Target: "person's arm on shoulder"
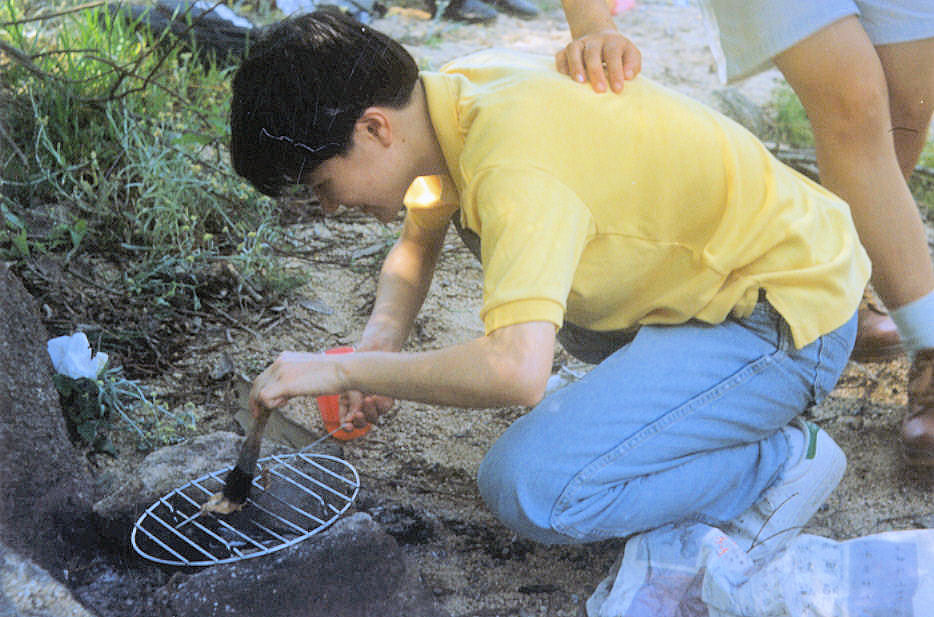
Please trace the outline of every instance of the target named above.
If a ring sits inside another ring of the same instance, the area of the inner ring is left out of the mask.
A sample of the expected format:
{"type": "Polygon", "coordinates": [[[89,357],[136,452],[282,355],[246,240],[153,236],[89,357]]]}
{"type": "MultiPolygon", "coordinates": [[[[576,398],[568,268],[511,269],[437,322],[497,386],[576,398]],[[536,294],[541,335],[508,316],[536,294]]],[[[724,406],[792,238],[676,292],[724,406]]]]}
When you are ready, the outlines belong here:
{"type": "Polygon", "coordinates": [[[595,92],[606,92],[608,76],[611,90],[618,93],[622,91],[624,82],[633,78],[641,71],[641,54],[637,47],[617,30],[605,0],[561,0],[571,32],[572,42],[556,54],[556,66],[559,71],[582,83],[589,81],[595,92]]]}
{"type": "MultiPolygon", "coordinates": [[[[527,322],[500,328],[484,336],[465,343],[431,351],[414,352],[361,351],[342,355],[296,352],[285,352],[255,380],[250,398],[252,412],[283,406],[291,397],[330,394],[352,390],[377,393],[389,397],[433,404],[471,408],[521,405],[533,406],[543,397],[552,362],[556,328],[551,322],[527,322]]],[[[378,410],[364,418],[371,423],[378,419],[378,410]]],[[[346,414],[342,419],[345,423],[353,420],[346,414]]]]}

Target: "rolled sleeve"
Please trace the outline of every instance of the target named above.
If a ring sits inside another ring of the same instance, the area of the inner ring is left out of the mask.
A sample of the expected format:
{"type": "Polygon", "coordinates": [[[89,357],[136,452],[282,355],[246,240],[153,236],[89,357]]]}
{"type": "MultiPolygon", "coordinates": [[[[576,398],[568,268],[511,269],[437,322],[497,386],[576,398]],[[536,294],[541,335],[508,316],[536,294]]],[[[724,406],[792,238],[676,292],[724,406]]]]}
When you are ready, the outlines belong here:
{"type": "Polygon", "coordinates": [[[532,321],[548,321],[558,326],[562,325],[567,299],[583,250],[594,231],[593,219],[589,211],[573,192],[553,177],[534,169],[500,169],[478,176],[473,202],[475,207],[466,216],[466,223],[477,231],[481,238],[484,279],[484,299],[481,314],[487,332],[509,325],[532,321]]]}

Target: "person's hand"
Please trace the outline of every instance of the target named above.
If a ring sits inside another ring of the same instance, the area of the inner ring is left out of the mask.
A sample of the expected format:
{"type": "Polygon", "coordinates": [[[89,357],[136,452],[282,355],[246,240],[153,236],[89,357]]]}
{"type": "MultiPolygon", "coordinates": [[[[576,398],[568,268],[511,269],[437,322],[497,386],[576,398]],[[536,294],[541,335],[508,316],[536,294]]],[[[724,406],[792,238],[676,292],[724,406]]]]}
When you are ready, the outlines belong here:
{"type": "Polygon", "coordinates": [[[254,418],[259,417],[262,411],[274,409],[282,406],[291,398],[304,395],[316,395],[340,393],[344,388],[334,357],[318,353],[296,352],[284,352],[254,380],[249,399],[250,410],[254,418]]]}
{"type": "Polygon", "coordinates": [[[562,73],[581,83],[589,81],[595,92],[606,92],[608,77],[611,90],[617,93],[622,92],[624,81],[633,79],[641,70],[641,54],[637,47],[627,38],[614,29],[607,29],[586,34],[572,41],[567,47],[556,54],[556,67],[562,73]]]}
{"type": "Polygon", "coordinates": [[[395,402],[393,398],[377,395],[364,394],[358,391],[349,391],[343,394],[340,400],[341,424],[346,427],[350,425],[357,428],[362,428],[368,424],[378,424],[380,418],[391,410],[395,402]]]}

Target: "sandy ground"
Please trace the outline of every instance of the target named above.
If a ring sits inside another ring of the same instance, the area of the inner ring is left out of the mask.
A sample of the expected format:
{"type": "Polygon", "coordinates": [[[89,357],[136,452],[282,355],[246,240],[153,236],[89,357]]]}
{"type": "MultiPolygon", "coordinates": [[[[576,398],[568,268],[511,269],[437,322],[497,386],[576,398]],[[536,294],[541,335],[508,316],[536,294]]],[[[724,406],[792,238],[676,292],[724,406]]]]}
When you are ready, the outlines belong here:
{"type": "MultiPolygon", "coordinates": [[[[387,525],[418,563],[420,574],[453,617],[542,616],[555,617],[583,615],[583,604],[622,549],[622,540],[577,547],[545,547],[517,538],[489,515],[477,492],[474,473],[486,449],[524,409],[460,410],[400,402],[396,417],[345,447],[345,457],[360,470],[365,488],[359,506],[387,525]]],[[[898,458],[896,435],[905,404],[906,360],[876,365],[850,365],[834,395],[811,415],[837,439],[850,458],[845,480],[810,526],[809,531],[840,539],[889,530],[933,525],[932,475],[906,469],[898,458]]],[[[295,255],[287,259],[308,278],[300,297],[283,308],[274,324],[261,332],[232,331],[232,343],[220,343],[178,371],[207,371],[227,353],[240,373],[255,375],[283,349],[318,350],[354,342],[365,324],[382,250],[398,231],[398,224],[380,225],[351,213],[294,227],[295,255]]],[[[697,98],[710,102],[711,92],[720,87],[700,15],[692,5],[642,1],[636,9],[617,17],[621,30],[639,45],[644,55],[644,74],[697,98]]],[[[433,68],[454,57],[479,48],[501,46],[552,54],[569,40],[560,9],[552,9],[536,20],[524,21],[503,16],[492,26],[471,26],[418,20],[392,14],[373,25],[402,40],[425,68],[433,68]]],[[[407,348],[433,349],[483,334],[477,311],[480,305],[480,269],[454,232],[449,235],[428,299],[407,348]]],[[[742,92],[757,102],[765,102],[778,76],[773,70],[739,85],[742,92]]],[[[225,427],[230,423],[219,400],[207,403],[203,413],[225,427]]],[[[307,412],[314,424],[314,402],[298,401],[292,408],[307,412]]],[[[561,349],[556,351],[556,367],[569,362],[561,349]]]]}

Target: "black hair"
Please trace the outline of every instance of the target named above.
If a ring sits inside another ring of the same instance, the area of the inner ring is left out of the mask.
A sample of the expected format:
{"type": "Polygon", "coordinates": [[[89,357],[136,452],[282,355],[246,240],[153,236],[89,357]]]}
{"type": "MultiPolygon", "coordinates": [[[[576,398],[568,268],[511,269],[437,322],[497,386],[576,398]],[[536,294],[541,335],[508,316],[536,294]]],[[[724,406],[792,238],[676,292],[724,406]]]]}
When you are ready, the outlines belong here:
{"type": "Polygon", "coordinates": [[[323,9],[287,19],[268,28],[250,50],[234,76],[230,115],[231,133],[231,156],[234,169],[262,193],[273,196],[279,195],[285,186],[301,182],[304,175],[326,160],[349,150],[354,125],[366,109],[374,105],[401,108],[408,102],[418,77],[417,65],[412,57],[399,43],[334,9],[323,9]]]}

